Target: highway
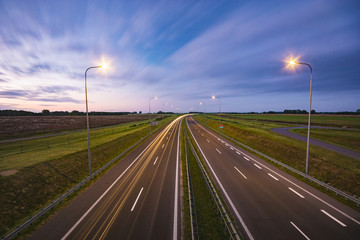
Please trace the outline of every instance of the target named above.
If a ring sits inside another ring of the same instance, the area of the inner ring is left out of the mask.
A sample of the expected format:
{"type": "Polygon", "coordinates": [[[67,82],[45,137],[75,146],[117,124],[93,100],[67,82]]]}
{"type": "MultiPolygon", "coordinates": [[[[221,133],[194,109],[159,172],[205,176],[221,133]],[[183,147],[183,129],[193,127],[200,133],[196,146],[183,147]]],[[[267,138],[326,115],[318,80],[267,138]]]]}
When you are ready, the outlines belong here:
{"type": "Polygon", "coordinates": [[[246,151],[220,136],[208,130],[194,121],[190,116],[186,120],[191,133],[205,160],[208,169],[221,192],[243,236],[247,239],[351,239],[360,239],[360,213],[306,184],[246,151]]]}
{"type": "Polygon", "coordinates": [[[183,117],[179,117],[159,132],[145,141],[89,187],[55,215],[30,237],[30,239],[145,239],[178,239],[181,231],[179,188],[180,154],[179,144],[180,140],[180,123],[183,117]]]}

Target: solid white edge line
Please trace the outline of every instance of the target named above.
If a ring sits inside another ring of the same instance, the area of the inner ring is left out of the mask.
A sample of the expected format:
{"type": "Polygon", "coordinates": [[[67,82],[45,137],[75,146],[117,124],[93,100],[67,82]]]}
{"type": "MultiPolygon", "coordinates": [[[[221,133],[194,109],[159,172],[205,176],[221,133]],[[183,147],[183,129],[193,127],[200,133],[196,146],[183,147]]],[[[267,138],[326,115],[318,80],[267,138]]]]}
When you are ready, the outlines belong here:
{"type": "Polygon", "coordinates": [[[222,153],[216,148],[216,151],[220,154],[222,153]]]}
{"type": "Polygon", "coordinates": [[[309,240],[311,239],[307,237],[304,233],[305,232],[302,232],[293,222],[289,222],[304,236],[307,240],[309,240]]]}
{"type": "Polygon", "coordinates": [[[278,181],[280,180],[271,174],[269,172],[268,175],[277,181],[278,181]]]}
{"type": "Polygon", "coordinates": [[[254,163],[254,167],[255,166],[260,169],[263,169],[261,167],[254,163]]]}
{"type": "Polygon", "coordinates": [[[158,159],[158,158],[157,156],[153,164],[154,165],[155,165],[158,159]]]}
{"type": "Polygon", "coordinates": [[[305,197],[290,187],[287,188],[297,195],[302,198],[306,198],[305,197]]]}
{"type": "Polygon", "coordinates": [[[178,180],[179,164],[180,146],[180,137],[181,121],[183,120],[180,120],[178,134],[177,154],[176,161],[175,188],[175,193],[174,208],[174,212],[173,231],[173,240],[175,240],[177,239],[178,225],[178,180]]]}
{"type": "Polygon", "coordinates": [[[234,168],[246,179],[248,178],[238,169],[237,168],[235,165],[234,168]]]}
{"type": "Polygon", "coordinates": [[[344,227],[346,227],[346,225],[336,218],[328,213],[324,210],[321,209],[321,213],[322,212],[329,217],[335,221],[339,224],[344,227]]]}
{"type": "MultiPolygon", "coordinates": [[[[101,200],[110,190],[119,180],[132,166],[140,157],[153,143],[156,140],[161,136],[161,132],[136,158],[122,173],[108,188],[96,201],[82,216],[69,230],[61,239],[61,240],[65,240],[71,233],[81,222],[92,210],[101,200]]],[[[167,130],[169,128],[165,128],[163,131],[163,132],[167,130]]]]}
{"type": "Polygon", "coordinates": [[[142,187],[133,205],[131,209],[131,213],[133,211],[136,205],[143,190],[143,187],[142,187]]]}
{"type": "MultiPolygon", "coordinates": [[[[235,147],[236,150],[242,152],[243,154],[244,155],[250,158],[254,161],[268,170],[277,175],[288,182],[297,187],[308,194],[324,204],[338,212],[344,216],[348,218],[359,225],[360,225],[360,222],[355,219],[337,208],[327,202],[319,197],[310,192],[293,182],[292,181],[271,169],[258,161],[252,158],[235,147]]],[[[212,133],[201,125],[196,122],[197,124],[210,134],[215,137],[217,137],[212,133]]]]}
{"type": "Polygon", "coordinates": [[[196,144],[205,160],[210,170],[213,174],[218,184],[225,196],[225,197],[229,203],[237,218],[239,219],[240,223],[244,229],[250,240],[254,240],[253,236],[252,235],[246,225],[244,221],[237,210],[226,191],[214,171],[210,164],[205,155],[194,136],[190,128],[189,129],[191,134],[196,144]]]}

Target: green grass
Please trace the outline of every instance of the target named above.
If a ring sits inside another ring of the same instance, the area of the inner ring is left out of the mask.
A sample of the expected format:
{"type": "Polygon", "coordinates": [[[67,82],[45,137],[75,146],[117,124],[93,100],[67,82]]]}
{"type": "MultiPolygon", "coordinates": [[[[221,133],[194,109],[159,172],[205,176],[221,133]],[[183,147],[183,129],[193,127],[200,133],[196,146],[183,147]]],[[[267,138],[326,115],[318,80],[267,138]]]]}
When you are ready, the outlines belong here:
{"type": "MultiPolygon", "coordinates": [[[[0,144],[0,171],[12,169],[17,169],[29,166],[73,153],[86,149],[87,149],[87,131],[81,131],[57,136],[47,137],[36,139],[4,143],[0,144]]],[[[135,123],[134,122],[100,129],[92,129],[90,132],[90,138],[91,148],[105,143],[148,127],[144,121],[135,123]]]]}
{"type": "MultiPolygon", "coordinates": [[[[360,152],[360,131],[353,130],[323,129],[311,129],[310,137],[343,147],[359,152],[360,152]]],[[[291,129],[290,131],[300,135],[307,136],[307,129],[291,129]]]]}
{"type": "MultiPolygon", "coordinates": [[[[229,123],[225,118],[223,120],[224,129],[221,131],[228,136],[257,150],[284,163],[299,170],[304,172],[305,167],[306,143],[271,132],[271,128],[273,127],[273,123],[268,124],[264,123],[252,125],[248,120],[245,125],[243,120],[237,120],[231,119],[229,123]]],[[[316,146],[310,145],[309,174],[314,177],[337,188],[350,194],[360,196],[360,161],[316,146]]],[[[196,116],[195,119],[215,129],[218,129],[218,120],[216,116],[208,116],[205,118],[202,116],[196,116]]]]}
{"type": "Polygon", "coordinates": [[[185,122],[184,120],[182,124],[181,139],[181,156],[182,176],[182,186],[183,196],[182,200],[183,206],[183,215],[184,219],[183,223],[184,235],[184,239],[187,240],[192,240],[191,225],[190,211],[189,200],[188,187],[187,183],[188,179],[187,177],[186,160],[186,156],[185,141],[184,132],[185,122]]]}
{"type": "MultiPolygon", "coordinates": [[[[294,114],[227,114],[227,115],[223,114],[221,115],[233,118],[246,120],[251,121],[260,121],[286,123],[293,124],[306,125],[308,121],[308,115],[294,114]]],[[[337,115],[333,115],[311,114],[311,121],[313,125],[324,126],[341,127],[345,126],[349,128],[360,128],[360,116],[351,116],[337,115]]]]}
{"type": "MultiPolygon", "coordinates": [[[[87,149],[86,149],[55,158],[51,160],[42,162],[29,166],[20,168],[18,172],[9,176],[0,176],[0,235],[3,235],[14,227],[21,223],[30,216],[35,213],[88,176],[88,160],[87,149]]],[[[98,145],[91,148],[92,160],[92,169],[95,171],[112,159],[143,138],[149,133],[149,128],[138,128],[137,131],[124,135],[112,140],[98,145]]],[[[176,117],[170,117],[159,122],[164,124],[174,119],[176,117]]]]}

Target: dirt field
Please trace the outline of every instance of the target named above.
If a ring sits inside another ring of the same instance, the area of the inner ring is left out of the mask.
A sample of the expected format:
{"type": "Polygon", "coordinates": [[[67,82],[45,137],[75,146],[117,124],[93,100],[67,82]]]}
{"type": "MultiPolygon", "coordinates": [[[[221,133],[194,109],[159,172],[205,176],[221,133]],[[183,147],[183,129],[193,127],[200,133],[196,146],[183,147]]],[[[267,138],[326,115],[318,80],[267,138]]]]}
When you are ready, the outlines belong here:
{"type": "MultiPolygon", "coordinates": [[[[11,116],[7,117],[0,117],[0,140],[27,137],[41,134],[82,129],[86,129],[86,116],[11,116]]],[[[124,123],[149,119],[149,115],[145,114],[135,114],[133,115],[121,115],[89,116],[90,123],[90,127],[93,128],[114,125],[124,123]]],[[[159,117],[157,114],[156,116],[152,116],[152,118],[159,117]]]]}

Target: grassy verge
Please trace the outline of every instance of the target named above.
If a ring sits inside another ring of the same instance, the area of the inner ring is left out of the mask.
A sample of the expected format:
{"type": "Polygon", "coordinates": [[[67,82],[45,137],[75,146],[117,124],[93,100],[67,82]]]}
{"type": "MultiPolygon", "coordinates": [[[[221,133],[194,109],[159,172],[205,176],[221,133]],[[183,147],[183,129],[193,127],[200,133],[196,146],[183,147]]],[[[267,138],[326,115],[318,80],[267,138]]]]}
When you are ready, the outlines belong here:
{"type": "MultiPolygon", "coordinates": [[[[329,129],[311,129],[311,138],[317,139],[323,141],[343,147],[359,152],[360,152],[360,131],[351,130],[329,129]]],[[[307,129],[290,129],[291,132],[305,136],[307,135],[307,129]]]]}
{"type": "MultiPolygon", "coordinates": [[[[4,143],[0,144],[0,171],[12,169],[17,169],[53,159],[83,150],[87,148],[87,131],[81,131],[62,135],[46,137],[43,138],[12,142],[4,143]]],[[[91,147],[95,147],[116,139],[127,135],[148,127],[145,122],[141,122],[122,124],[121,125],[98,129],[92,129],[90,132],[90,137],[91,147]]]]}
{"type": "MultiPolygon", "coordinates": [[[[303,172],[305,168],[306,143],[279,135],[271,132],[272,124],[269,127],[265,122],[263,125],[254,127],[248,122],[244,124],[242,120],[227,122],[223,119],[224,129],[221,131],[228,136],[257,150],[303,172]]],[[[310,175],[343,191],[353,195],[360,196],[360,161],[324,149],[316,146],[311,145],[310,149],[309,172],[310,175]]],[[[202,116],[196,116],[195,119],[217,130],[218,124],[216,116],[209,116],[205,118],[202,116]]]]}
{"type": "MultiPolygon", "coordinates": [[[[21,223],[30,216],[38,211],[53,200],[85,178],[88,174],[88,168],[87,149],[63,156],[57,158],[49,161],[43,162],[19,169],[16,174],[8,176],[0,176],[0,235],[3,235],[17,225],[21,223]]],[[[148,128],[141,128],[136,131],[99,145],[91,149],[92,159],[92,170],[96,170],[147,135],[149,130],[148,128]]],[[[173,117],[162,120],[162,123],[166,123],[175,118],[173,117]]]]}

